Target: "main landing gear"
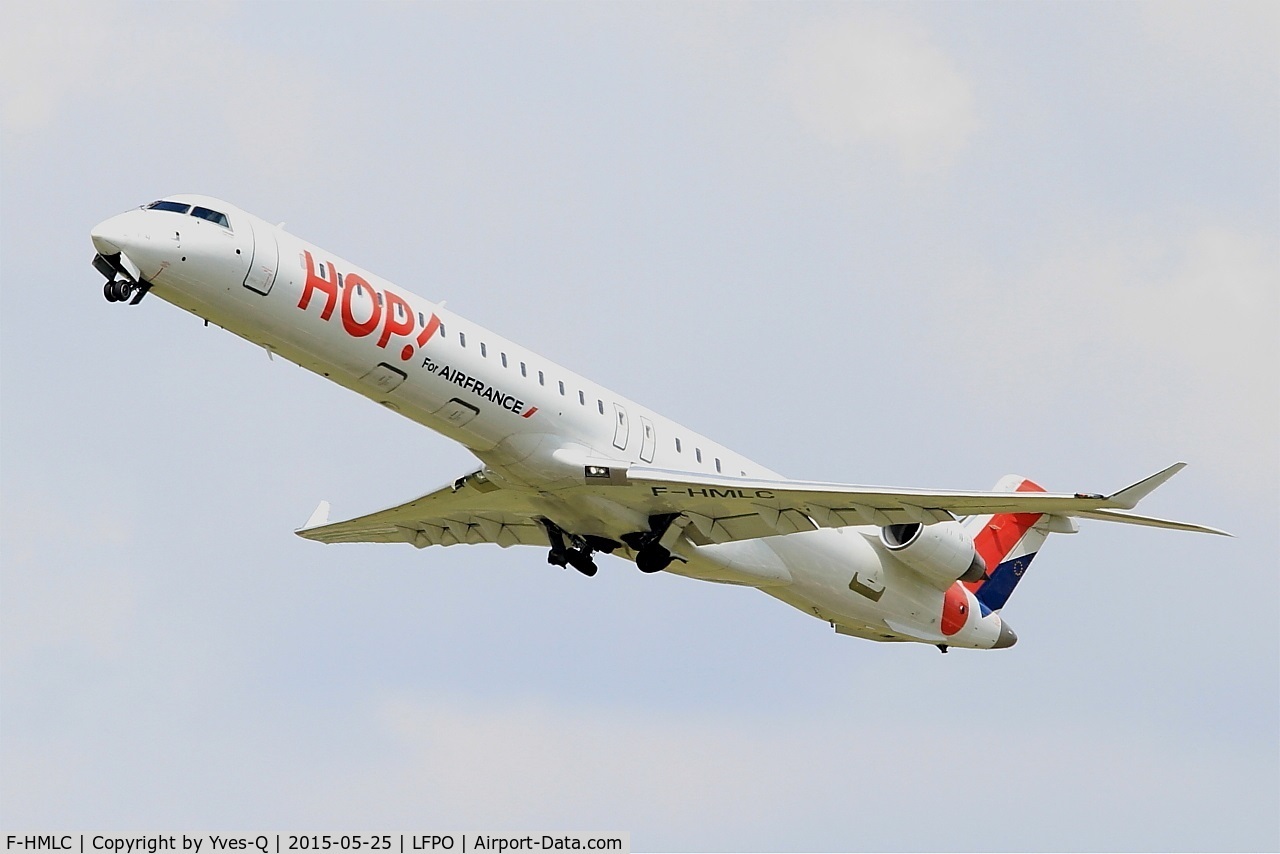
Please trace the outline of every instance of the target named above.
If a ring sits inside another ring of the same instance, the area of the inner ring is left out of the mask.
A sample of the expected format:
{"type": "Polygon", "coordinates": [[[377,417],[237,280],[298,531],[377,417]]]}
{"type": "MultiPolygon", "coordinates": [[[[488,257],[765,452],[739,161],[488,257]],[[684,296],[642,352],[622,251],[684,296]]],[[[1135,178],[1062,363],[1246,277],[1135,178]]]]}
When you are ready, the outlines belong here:
{"type": "Polygon", "coordinates": [[[588,577],[596,575],[598,569],[592,557],[593,552],[611,553],[622,545],[614,540],[592,535],[580,536],[568,533],[545,517],[538,520],[546,530],[551,547],[547,560],[549,564],[562,567],[569,565],[588,577]]]}
{"type": "MultiPolygon", "coordinates": [[[[594,552],[611,553],[624,544],[611,539],[591,535],[581,536],[569,533],[545,517],[538,520],[546,531],[551,547],[547,560],[550,564],[561,567],[571,566],[586,576],[593,576],[599,571],[592,557],[594,552]]],[[[650,530],[622,535],[622,541],[636,552],[636,565],[644,573],[655,573],[667,568],[677,558],[668,547],[680,533],[681,526],[672,526],[682,514],[660,514],[649,517],[650,530]]]]}
{"type": "Polygon", "coordinates": [[[682,514],[659,514],[650,516],[650,530],[623,535],[622,540],[636,552],[636,565],[643,573],[654,573],[663,570],[676,558],[662,542],[671,528],[672,524],[682,514]]]}

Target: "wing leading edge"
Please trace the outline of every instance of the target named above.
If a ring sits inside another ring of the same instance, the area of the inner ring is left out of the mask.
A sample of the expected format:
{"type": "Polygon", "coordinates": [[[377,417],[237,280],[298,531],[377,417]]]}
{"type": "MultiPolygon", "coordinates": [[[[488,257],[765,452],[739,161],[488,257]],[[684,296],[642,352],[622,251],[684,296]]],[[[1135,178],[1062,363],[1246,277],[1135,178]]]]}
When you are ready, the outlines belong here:
{"type": "Polygon", "coordinates": [[[627,477],[630,488],[643,491],[640,499],[671,512],[684,512],[699,530],[711,543],[759,537],[760,524],[773,535],[820,527],[940,522],[959,516],[1006,513],[1034,513],[1064,517],[1081,517],[1128,524],[1231,536],[1217,528],[1125,512],[1186,466],[1179,462],[1154,475],[1109,495],[1086,493],[1002,492],[908,489],[815,482],[750,479],[637,466],[629,467],[627,477]]]}

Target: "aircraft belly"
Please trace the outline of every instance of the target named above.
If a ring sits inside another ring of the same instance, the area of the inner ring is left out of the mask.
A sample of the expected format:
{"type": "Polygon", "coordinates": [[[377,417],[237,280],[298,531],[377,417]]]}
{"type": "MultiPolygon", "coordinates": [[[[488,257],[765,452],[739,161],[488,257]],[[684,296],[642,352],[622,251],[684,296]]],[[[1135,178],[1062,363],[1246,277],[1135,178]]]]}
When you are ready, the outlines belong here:
{"type": "Polygon", "coordinates": [[[897,561],[874,547],[858,528],[838,528],[805,532],[762,540],[775,550],[790,570],[793,580],[784,590],[772,589],[765,592],[817,618],[850,630],[850,634],[882,640],[903,639],[888,624],[919,626],[922,632],[936,633],[941,607],[942,592],[924,584],[897,561]],[[874,573],[883,579],[883,589],[873,590],[859,584],[857,578],[864,573],[874,573]]]}
{"type": "Polygon", "coordinates": [[[792,584],[792,575],[787,565],[764,540],[746,540],[716,545],[691,547],[677,553],[685,560],[673,562],[667,571],[701,580],[765,588],[784,586],[792,584]]]}

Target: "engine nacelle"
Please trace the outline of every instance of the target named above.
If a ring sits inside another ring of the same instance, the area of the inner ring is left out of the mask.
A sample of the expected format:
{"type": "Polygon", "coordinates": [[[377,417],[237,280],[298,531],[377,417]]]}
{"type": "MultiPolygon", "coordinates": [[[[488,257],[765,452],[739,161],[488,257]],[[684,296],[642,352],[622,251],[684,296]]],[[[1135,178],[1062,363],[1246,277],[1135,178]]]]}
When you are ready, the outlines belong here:
{"type": "Polygon", "coordinates": [[[971,537],[958,522],[950,521],[926,525],[915,523],[890,525],[882,528],[880,539],[884,546],[907,565],[943,586],[948,585],[957,580],[969,582],[982,580],[987,568],[984,560],[977,552],[971,537]]]}

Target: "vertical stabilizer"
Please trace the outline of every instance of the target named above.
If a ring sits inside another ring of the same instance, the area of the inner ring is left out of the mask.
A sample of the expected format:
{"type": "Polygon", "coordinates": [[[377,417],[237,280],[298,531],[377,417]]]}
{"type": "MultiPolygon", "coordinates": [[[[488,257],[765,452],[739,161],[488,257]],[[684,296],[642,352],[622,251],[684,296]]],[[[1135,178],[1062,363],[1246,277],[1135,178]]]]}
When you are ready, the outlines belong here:
{"type": "MultiPolygon", "coordinates": [[[[1049,533],[1049,517],[1034,513],[1003,513],[969,517],[962,523],[974,541],[975,548],[988,567],[985,579],[974,582],[964,582],[985,609],[998,612],[1004,606],[1049,533]]],[[[993,490],[1003,492],[1041,492],[1046,491],[1036,483],[1017,475],[1007,475],[997,483],[993,490]]]]}

